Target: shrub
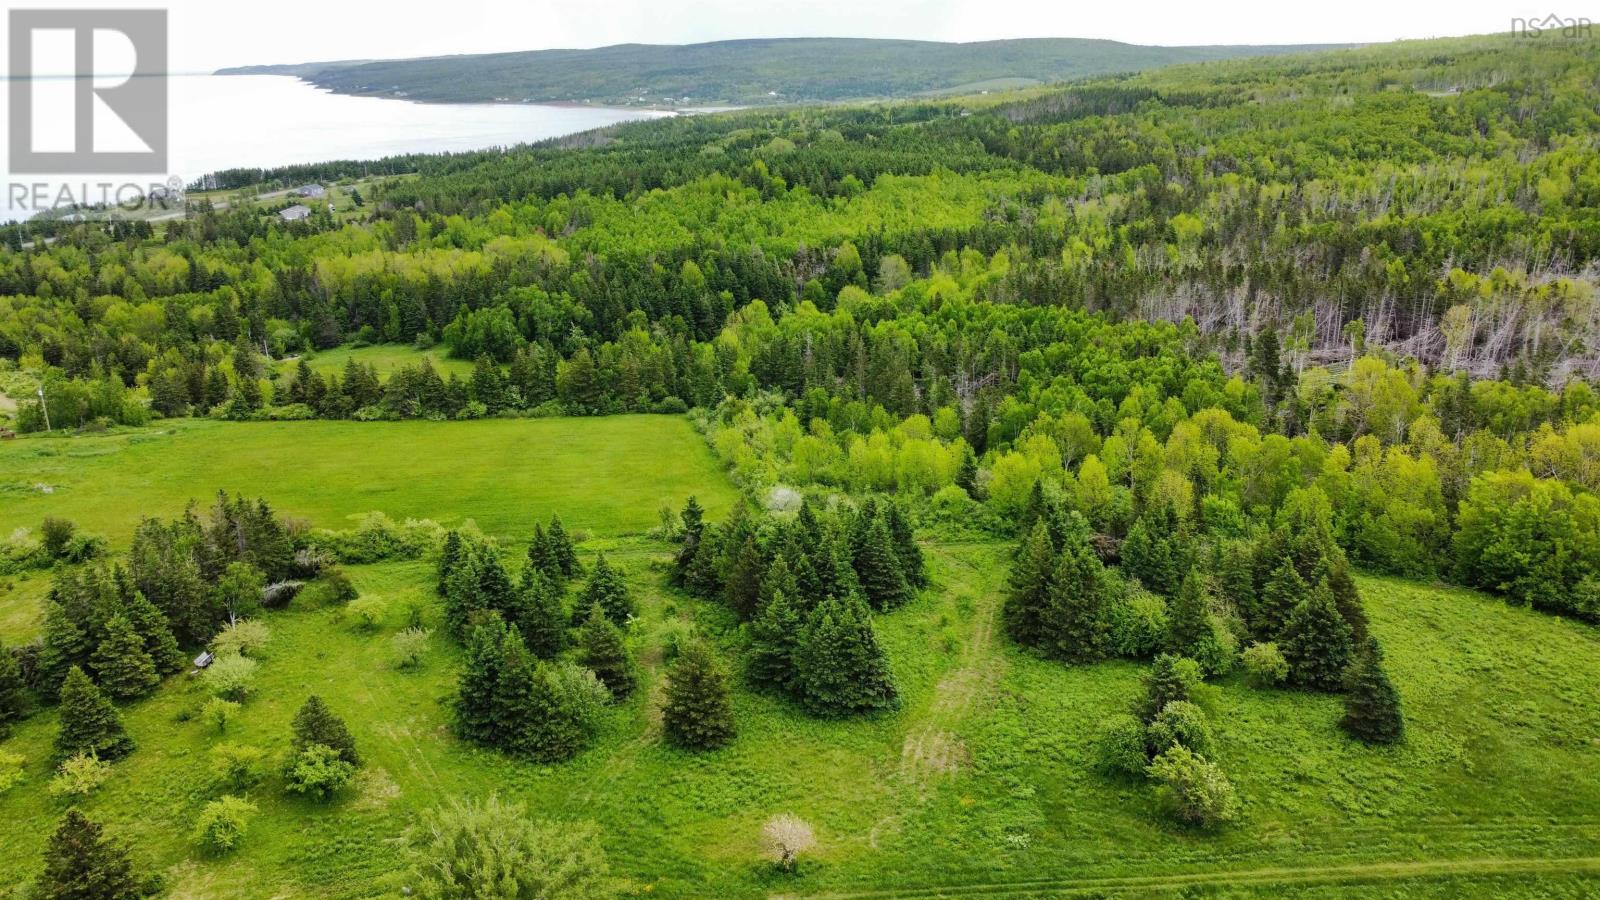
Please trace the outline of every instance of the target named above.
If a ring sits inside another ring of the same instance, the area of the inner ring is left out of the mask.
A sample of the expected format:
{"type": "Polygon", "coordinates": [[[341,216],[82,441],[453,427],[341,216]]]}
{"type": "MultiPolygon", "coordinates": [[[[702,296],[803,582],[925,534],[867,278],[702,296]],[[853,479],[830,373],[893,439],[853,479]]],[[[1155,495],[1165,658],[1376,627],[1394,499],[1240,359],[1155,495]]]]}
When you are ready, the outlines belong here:
{"type": "Polygon", "coordinates": [[[1289,672],[1289,666],[1275,642],[1257,642],[1250,645],[1241,656],[1247,682],[1254,687],[1264,689],[1278,686],[1286,682],[1289,672]]]}
{"type": "Polygon", "coordinates": [[[231,743],[222,743],[214,746],[210,752],[212,773],[220,784],[229,789],[240,791],[247,790],[266,778],[266,751],[254,746],[231,743]]]}
{"type": "Polygon", "coordinates": [[[270,629],[264,622],[254,619],[241,619],[227,625],[211,641],[212,652],[218,657],[237,655],[254,657],[259,655],[271,639],[270,629]]]}
{"type": "Polygon", "coordinates": [[[81,797],[90,794],[108,779],[111,773],[111,764],[91,754],[79,754],[71,757],[62,763],[47,788],[52,797],[81,797]]]}
{"type": "Polygon", "coordinates": [[[357,629],[367,631],[375,630],[382,621],[387,609],[386,603],[379,599],[371,597],[362,597],[349,602],[345,608],[345,612],[349,615],[357,629]]]}
{"type": "Polygon", "coordinates": [[[1202,827],[1208,827],[1230,820],[1236,813],[1237,799],[1232,785],[1218,767],[1182,744],[1176,744],[1153,760],[1148,770],[1151,777],[1160,782],[1165,803],[1176,818],[1185,823],[1202,827]]]}
{"type": "Polygon", "coordinates": [[[1169,702],[1187,700],[1192,701],[1198,694],[1203,683],[1202,671],[1198,663],[1190,658],[1161,653],[1155,660],[1150,670],[1144,677],[1146,695],[1136,708],[1139,719],[1150,722],[1169,702]]]}
{"type": "Polygon", "coordinates": [[[339,568],[330,568],[324,572],[322,577],[313,584],[315,596],[325,604],[341,604],[349,602],[359,597],[359,593],[346,573],[339,568]]]}
{"type": "Polygon", "coordinates": [[[69,546],[76,532],[76,524],[69,520],[46,515],[41,526],[41,538],[43,550],[50,560],[57,560],[65,558],[69,546]]]}
{"type": "Polygon", "coordinates": [[[195,842],[212,853],[223,854],[233,851],[245,836],[250,820],[257,811],[257,807],[245,798],[229,795],[225,795],[205,805],[198,818],[192,836],[195,842]]]}
{"type": "Polygon", "coordinates": [[[413,626],[395,633],[391,639],[391,657],[396,668],[403,669],[416,668],[420,665],[427,651],[432,632],[430,629],[413,626]]]}
{"type": "Polygon", "coordinates": [[[428,900],[455,900],[459,898],[594,898],[612,896],[616,890],[609,878],[607,861],[594,828],[586,825],[543,823],[532,819],[523,805],[504,803],[492,795],[485,801],[455,800],[424,815],[421,825],[408,833],[414,896],[428,900]]]}
{"type": "Polygon", "coordinates": [[[1143,776],[1148,763],[1146,728],[1135,716],[1124,714],[1101,720],[1094,743],[1097,768],[1106,773],[1143,776]]]}
{"type": "Polygon", "coordinates": [[[1165,599],[1141,587],[1133,586],[1108,603],[1107,611],[1110,628],[1109,649],[1114,655],[1131,658],[1148,658],[1158,651],[1166,639],[1169,626],[1167,603],[1165,599]]]}
{"type": "Polygon", "coordinates": [[[207,689],[214,697],[239,702],[245,701],[251,690],[258,665],[255,660],[241,656],[224,656],[216,658],[204,672],[202,679],[207,689]]]}
{"type": "Polygon", "coordinates": [[[762,846],[766,857],[783,871],[792,872],[797,866],[800,856],[812,850],[816,843],[812,827],[802,819],[791,814],[780,814],[769,820],[762,828],[762,846]]]}
{"type": "Polygon", "coordinates": [[[325,800],[331,798],[336,792],[353,780],[357,768],[343,758],[339,750],[322,744],[310,744],[291,755],[284,773],[287,791],[301,793],[325,800]]]}
{"type": "Polygon", "coordinates": [[[18,754],[0,750],[0,795],[4,795],[11,788],[26,781],[26,775],[24,767],[26,761],[24,757],[18,754]]]}
{"type": "Polygon", "coordinates": [[[201,709],[200,717],[207,723],[213,726],[219,734],[225,733],[230,722],[234,720],[241,709],[240,703],[217,697],[211,697],[201,709]]]}
{"type": "Polygon", "coordinates": [[[1165,705],[1148,727],[1147,742],[1152,756],[1157,756],[1174,746],[1180,744],[1202,756],[1211,754],[1215,744],[1206,716],[1195,704],[1185,701],[1174,701],[1165,705]]]}
{"type": "Polygon", "coordinates": [[[317,550],[344,563],[359,564],[400,559],[417,559],[432,551],[443,538],[445,530],[434,521],[409,519],[398,524],[381,512],[370,512],[361,517],[354,528],[342,531],[321,530],[312,535],[311,542],[317,550]]]}

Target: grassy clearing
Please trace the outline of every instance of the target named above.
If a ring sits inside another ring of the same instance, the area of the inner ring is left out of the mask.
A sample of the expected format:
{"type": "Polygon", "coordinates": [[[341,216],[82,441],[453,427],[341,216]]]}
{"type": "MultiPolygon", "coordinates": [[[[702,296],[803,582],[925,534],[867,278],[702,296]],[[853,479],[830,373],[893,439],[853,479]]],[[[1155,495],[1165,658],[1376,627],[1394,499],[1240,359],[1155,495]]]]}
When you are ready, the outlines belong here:
{"type": "MultiPolygon", "coordinates": [[[[655,710],[668,635],[693,625],[718,636],[731,656],[735,629],[725,610],[686,598],[664,585],[669,546],[638,537],[605,540],[640,599],[643,613],[630,638],[647,671],[640,694],[612,713],[600,745],[566,765],[532,766],[464,746],[448,732],[448,705],[459,653],[438,635],[423,671],[402,674],[387,663],[388,639],[414,603],[436,618],[426,562],[353,568],[362,594],[389,600],[389,619],[376,635],[357,632],[332,608],[296,608],[270,616],[275,638],[243,722],[228,738],[283,751],[293,711],[308,693],[317,692],[348,719],[370,765],[359,788],[329,808],[284,797],[272,781],[252,794],[263,810],[243,850],[226,861],[200,856],[187,843],[188,821],[214,793],[197,774],[217,736],[179,714],[200,702],[198,687],[179,677],[124,713],[140,748],[86,807],[139,845],[183,897],[365,897],[400,888],[398,837],[415,812],[450,794],[500,791],[550,819],[597,821],[614,865],[634,893],[668,896],[1035,896],[1047,893],[1173,897],[1201,891],[1307,896],[1593,896],[1600,867],[1600,704],[1592,694],[1600,642],[1593,628],[1518,609],[1477,594],[1371,578],[1361,582],[1407,708],[1410,740],[1398,749],[1372,750],[1345,739],[1335,726],[1338,700],[1221,682],[1212,701],[1224,763],[1245,801],[1241,821],[1212,835],[1166,825],[1144,785],[1106,779],[1088,770],[1093,724],[1137,695],[1140,666],[1123,663],[1069,669],[1016,651],[995,628],[1008,547],[966,544],[930,548],[936,586],[911,606],[877,621],[906,700],[900,713],[866,721],[820,722],[764,696],[738,693],[739,738],[725,751],[697,758],[662,746],[655,710]],[[820,853],[795,881],[776,877],[757,862],[757,831],[767,816],[794,811],[817,826],[820,853]]],[[[28,756],[31,781],[8,796],[0,837],[0,884],[23,878],[36,865],[45,823],[62,811],[43,791],[54,715],[47,712],[24,725],[5,747],[28,756]]]]}
{"type": "MultiPolygon", "coordinates": [[[[341,347],[309,354],[305,357],[312,369],[322,374],[342,374],[348,362],[353,359],[359,364],[374,366],[381,380],[403,366],[414,366],[427,359],[441,376],[446,379],[453,373],[464,378],[470,375],[473,369],[473,361],[449,357],[443,349],[422,351],[407,345],[393,344],[379,344],[359,348],[341,347]]],[[[279,361],[275,367],[280,376],[292,374],[298,364],[299,357],[279,361]]]]}
{"type": "Polygon", "coordinates": [[[124,547],[140,515],[176,515],[191,498],[206,502],[219,489],[267,498],[280,511],[326,527],[346,527],[348,517],[377,509],[397,518],[430,518],[450,526],[470,517],[491,535],[526,535],[534,522],[559,512],[568,526],[598,535],[637,533],[656,525],[662,504],[678,507],[692,493],[717,517],[729,510],[736,497],[707,447],[685,419],[662,416],[620,416],[603,418],[372,423],[326,421],[251,423],[180,420],[141,430],[68,439],[33,437],[0,444],[0,534],[23,526],[35,528],[46,514],[66,517],[124,547]]]}

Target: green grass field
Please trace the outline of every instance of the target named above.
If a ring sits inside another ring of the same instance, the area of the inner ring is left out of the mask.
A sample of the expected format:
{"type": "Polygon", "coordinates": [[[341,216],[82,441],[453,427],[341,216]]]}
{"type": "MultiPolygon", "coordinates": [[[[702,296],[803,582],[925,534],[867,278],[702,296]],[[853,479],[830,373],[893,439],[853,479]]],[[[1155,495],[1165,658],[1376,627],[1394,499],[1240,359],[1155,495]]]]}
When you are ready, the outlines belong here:
{"type": "MultiPolygon", "coordinates": [[[[454,373],[464,378],[470,375],[473,369],[473,361],[451,358],[443,349],[422,351],[400,344],[380,344],[357,348],[345,346],[309,354],[306,358],[312,369],[323,374],[341,374],[352,358],[359,364],[374,366],[382,380],[400,367],[417,365],[425,359],[429,360],[443,379],[454,373]]],[[[276,371],[281,375],[290,374],[297,368],[299,356],[277,362],[276,371]]]]}
{"type": "Polygon", "coordinates": [[[239,424],[202,420],[174,420],[151,428],[99,436],[64,438],[32,437],[0,443],[0,536],[23,526],[37,529],[44,515],[64,516],[124,547],[141,515],[176,515],[191,498],[207,505],[218,489],[265,497],[280,511],[324,527],[346,528],[349,517],[376,510],[397,518],[431,518],[449,527],[471,517],[489,534],[526,536],[533,524],[559,512],[568,526],[604,536],[641,532],[657,524],[663,503],[677,509],[692,492],[716,516],[728,511],[736,497],[706,445],[686,419],[663,416],[620,416],[599,418],[370,423],[319,421],[239,424]]]}
{"type": "MultiPolygon", "coordinates": [[[[597,823],[614,869],[634,895],[675,897],[834,896],[1175,896],[1594,897],[1600,886],[1600,631],[1471,592],[1379,578],[1359,582],[1408,714],[1408,741],[1392,749],[1367,749],[1338,730],[1339,699],[1249,688],[1237,677],[1220,681],[1210,701],[1223,764],[1243,799],[1240,820],[1212,834],[1170,826],[1145,785],[1105,778],[1090,769],[1093,726],[1136,697],[1141,666],[1127,662],[1072,668],[1022,654],[996,629],[1010,547],[1000,542],[928,544],[934,583],[914,604],[876,620],[905,699],[900,712],[870,720],[823,722],[742,688],[734,699],[741,733],[729,749],[695,757],[662,746],[656,709],[668,634],[694,625],[715,636],[731,659],[738,639],[730,613],[666,586],[671,546],[642,536],[662,496],[695,492],[722,515],[734,495],[683,421],[659,418],[390,425],[195,423],[144,442],[118,437],[56,442],[65,450],[113,447],[105,453],[34,458],[32,441],[1,450],[82,487],[16,513],[9,493],[0,506],[6,524],[60,511],[114,536],[117,511],[170,512],[184,494],[163,480],[140,480],[131,461],[183,457],[196,492],[221,472],[254,473],[241,488],[324,523],[356,510],[475,519],[516,547],[533,519],[553,508],[597,536],[579,549],[586,563],[602,544],[622,566],[643,612],[629,638],[645,669],[645,687],[611,714],[599,745],[567,764],[537,767],[466,746],[450,734],[447,711],[460,653],[439,635],[421,672],[398,672],[388,662],[389,639],[414,603],[438,621],[427,561],[351,568],[360,591],[389,601],[389,619],[376,634],[357,632],[335,609],[301,605],[265,617],[274,633],[253,698],[228,739],[284,752],[292,712],[313,691],[347,719],[369,763],[358,787],[328,806],[286,797],[274,777],[251,794],[262,810],[240,852],[219,861],[194,849],[190,821],[215,793],[205,775],[208,748],[222,738],[184,715],[203,700],[199,686],[179,675],[123,713],[140,748],[84,806],[168,875],[174,897],[393,897],[403,884],[399,838],[417,813],[450,795],[501,792],[546,818],[597,823]],[[778,877],[758,861],[758,828],[770,815],[788,810],[816,826],[820,851],[797,878],[778,877]],[[309,457],[356,459],[361,443],[386,447],[403,433],[456,465],[424,463],[387,449],[379,462],[303,471],[309,457]],[[584,469],[581,451],[631,441],[649,452],[646,466],[584,469]],[[514,455],[532,474],[505,481],[489,439],[522,442],[514,455]],[[87,486],[125,471],[111,494],[89,494],[87,486]],[[598,505],[638,495],[636,514],[598,505]],[[390,493],[363,492],[361,478],[383,478],[390,493]]],[[[20,882],[35,870],[49,825],[65,808],[45,792],[55,713],[41,712],[0,747],[27,756],[29,781],[0,798],[0,885],[20,882]]],[[[0,629],[19,629],[15,597],[0,594],[0,629]]],[[[13,589],[37,598],[44,578],[13,589]]]]}

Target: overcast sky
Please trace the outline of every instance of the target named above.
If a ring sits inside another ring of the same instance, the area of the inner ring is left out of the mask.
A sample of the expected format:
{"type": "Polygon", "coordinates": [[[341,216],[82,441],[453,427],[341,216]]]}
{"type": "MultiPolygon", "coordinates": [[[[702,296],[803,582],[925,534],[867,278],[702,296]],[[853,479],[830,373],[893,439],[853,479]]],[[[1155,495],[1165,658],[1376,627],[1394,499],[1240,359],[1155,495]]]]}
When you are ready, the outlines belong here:
{"type": "Polygon", "coordinates": [[[201,71],[229,65],[416,56],[607,45],[626,42],[683,43],[751,37],[844,36],[966,41],[1022,37],[1094,37],[1146,44],[1369,42],[1510,30],[1511,17],[1555,13],[1576,18],[1586,13],[1560,0],[1547,10],[1543,1],[1491,2],[1484,0],[1344,0],[1334,3],[1294,4],[1271,0],[1224,0],[1210,3],[1143,0],[1086,3],[1069,0],[584,0],[172,0],[164,4],[155,0],[6,0],[7,7],[50,8],[164,7],[170,10],[171,62],[175,71],[201,71]]]}

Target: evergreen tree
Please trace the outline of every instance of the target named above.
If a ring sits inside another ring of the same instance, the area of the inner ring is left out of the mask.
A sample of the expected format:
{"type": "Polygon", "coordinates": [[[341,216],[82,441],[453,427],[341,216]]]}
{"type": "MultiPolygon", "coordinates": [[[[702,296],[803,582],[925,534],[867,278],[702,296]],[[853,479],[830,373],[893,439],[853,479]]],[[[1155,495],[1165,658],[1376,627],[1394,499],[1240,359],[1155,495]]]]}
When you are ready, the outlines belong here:
{"type": "Polygon", "coordinates": [[[451,530],[446,535],[443,545],[437,571],[437,591],[442,596],[446,596],[451,579],[457,567],[461,564],[464,554],[464,543],[459,531],[451,530]]]}
{"type": "MultiPolygon", "coordinates": [[[[758,610],[764,610],[779,593],[790,598],[796,597],[800,590],[798,581],[790,566],[787,556],[781,547],[761,578],[758,610]]],[[[758,611],[756,618],[761,617],[758,611]]]]}
{"type": "Polygon", "coordinates": [[[483,547],[479,553],[476,566],[479,602],[483,608],[504,613],[509,610],[515,609],[517,605],[516,589],[507,571],[492,547],[483,547]]]}
{"type": "Polygon", "coordinates": [[[1176,654],[1198,657],[1195,650],[1202,642],[1211,638],[1210,605],[1210,594],[1206,576],[1198,570],[1191,569],[1170,606],[1168,632],[1167,649],[1176,654]]]}
{"type": "Polygon", "coordinates": [[[464,545],[459,556],[447,578],[444,594],[444,619],[447,630],[458,639],[464,637],[469,629],[489,607],[482,594],[477,550],[471,545],[464,545]]]}
{"type": "Polygon", "coordinates": [[[977,483],[979,470],[977,458],[970,447],[964,447],[961,465],[955,478],[955,484],[959,487],[972,499],[976,500],[981,499],[978,495],[977,483]]]}
{"type": "Polygon", "coordinates": [[[55,600],[48,600],[46,610],[36,672],[36,682],[42,694],[53,699],[57,696],[72,667],[87,665],[92,647],[90,637],[64,606],[55,600]]]}
{"type": "Polygon", "coordinates": [[[745,537],[732,559],[724,587],[726,602],[742,620],[749,620],[757,614],[759,608],[762,577],[767,567],[755,535],[751,534],[745,537]]]}
{"type": "Polygon", "coordinates": [[[1121,549],[1122,567],[1141,581],[1146,588],[1166,596],[1175,595],[1189,566],[1188,554],[1181,521],[1171,503],[1160,503],[1147,510],[1131,527],[1121,549]]]}
{"type": "Polygon", "coordinates": [[[60,724],[54,747],[58,759],[63,760],[78,754],[94,755],[105,761],[116,761],[132,752],[136,745],[124,729],[118,713],[110,701],[79,667],[73,666],[69,671],[60,692],[60,724]]]}
{"type": "Polygon", "coordinates": [[[663,711],[663,735],[670,744],[689,750],[710,750],[724,746],[733,740],[736,729],[733,714],[728,674],[704,641],[695,640],[683,650],[668,673],[663,711]]]}
{"type": "Polygon", "coordinates": [[[694,496],[690,496],[680,516],[683,528],[682,545],[675,557],[674,581],[681,585],[686,584],[704,536],[703,510],[694,496]]]}
{"type": "Polygon", "coordinates": [[[633,659],[627,648],[623,633],[605,614],[600,605],[593,605],[578,637],[579,664],[593,671],[598,679],[608,688],[616,699],[620,700],[631,694],[635,687],[637,678],[633,659]]]}
{"type": "Polygon", "coordinates": [[[1259,594],[1255,610],[1248,623],[1253,634],[1260,640],[1279,640],[1293,613],[1307,598],[1311,592],[1291,562],[1285,561],[1274,570],[1259,594]]]}
{"type": "Polygon", "coordinates": [[[20,665],[13,653],[0,642],[0,738],[4,738],[9,731],[11,723],[21,720],[28,711],[29,705],[25,682],[20,665]]]}
{"type": "Polygon", "coordinates": [[[1384,670],[1381,651],[1375,641],[1369,640],[1350,665],[1346,678],[1345,714],[1339,723],[1346,732],[1367,743],[1382,744],[1394,743],[1403,739],[1404,725],[1398,693],[1384,670]]]}
{"type": "Polygon", "coordinates": [[[527,552],[528,562],[536,570],[563,587],[568,580],[562,569],[558,557],[547,533],[542,525],[536,524],[527,552]]]}
{"type": "Polygon", "coordinates": [[[127,618],[118,614],[107,623],[105,636],[91,657],[91,665],[100,683],[109,695],[118,699],[130,699],[148,693],[161,680],[154,663],[144,648],[144,643],[127,618]]]}
{"type": "Polygon", "coordinates": [[[1285,627],[1279,645],[1290,667],[1290,681],[1312,689],[1332,691],[1340,688],[1350,658],[1353,644],[1350,627],[1338,610],[1325,579],[1317,585],[1291,615],[1285,627]]]}
{"type": "Polygon", "coordinates": [[[573,543],[567,534],[558,515],[553,515],[547,531],[547,538],[550,552],[564,579],[576,578],[581,569],[573,543]]]}
{"type": "Polygon", "coordinates": [[[1144,678],[1145,695],[1135,709],[1142,722],[1150,723],[1169,703],[1192,700],[1192,690],[1201,680],[1201,669],[1195,661],[1178,655],[1164,653],[1158,655],[1144,678]]]}
{"type": "Polygon", "coordinates": [[[903,573],[889,531],[882,518],[878,517],[870,521],[863,530],[859,545],[854,548],[853,568],[866,599],[878,611],[892,610],[908,602],[911,597],[911,590],[903,573]]]}
{"type": "Polygon", "coordinates": [[[836,599],[843,599],[860,595],[862,589],[851,562],[851,554],[847,535],[823,531],[817,543],[809,546],[813,548],[810,557],[818,585],[817,598],[830,597],[836,599]]]}
{"type": "Polygon", "coordinates": [[[899,696],[886,657],[876,641],[868,610],[860,600],[853,598],[830,598],[823,601],[809,617],[794,655],[797,682],[802,704],[816,715],[841,716],[895,708],[899,703],[899,696]]]}
{"type": "Polygon", "coordinates": [[[927,575],[924,557],[908,518],[899,503],[889,502],[883,510],[884,520],[888,527],[902,574],[913,589],[927,586],[927,575]]]}
{"type": "Polygon", "coordinates": [[[591,606],[598,604],[609,618],[617,625],[624,627],[635,612],[633,601],[626,585],[619,572],[612,568],[603,553],[598,556],[574,616],[575,624],[581,623],[580,616],[586,615],[591,606]]]}
{"type": "Polygon", "coordinates": [[[176,638],[165,615],[139,591],[135,590],[126,604],[126,614],[135,631],[139,634],[145,651],[151,658],[159,674],[171,674],[182,670],[187,665],[187,660],[179,648],[176,638]]]}
{"type": "Polygon", "coordinates": [[[1003,614],[1009,634],[1021,645],[1034,646],[1044,640],[1043,614],[1055,568],[1055,553],[1046,524],[1038,520],[1018,548],[1012,566],[1003,614]]]}
{"type": "Polygon", "coordinates": [[[570,759],[584,749],[591,739],[590,727],[584,720],[584,713],[575,706],[575,699],[564,684],[558,663],[538,663],[534,671],[527,715],[519,725],[514,752],[533,761],[549,763],[570,759]]]}
{"type": "Polygon", "coordinates": [[[496,724],[494,702],[498,687],[502,646],[506,632],[505,623],[495,620],[478,625],[470,634],[454,706],[456,730],[465,739],[481,743],[492,743],[496,724]]]}
{"type": "Polygon", "coordinates": [[[69,809],[48,842],[44,856],[44,868],[31,895],[42,900],[136,900],[153,894],[136,875],[127,850],[103,834],[102,826],[88,819],[78,809],[69,809]]]}
{"type": "Polygon", "coordinates": [[[1328,567],[1328,583],[1337,607],[1351,629],[1353,639],[1359,644],[1366,642],[1369,636],[1368,621],[1347,558],[1339,551],[1328,567]]]}
{"type": "Polygon", "coordinates": [[[802,628],[802,617],[784,592],[777,589],[750,625],[751,648],[747,658],[747,677],[751,684],[759,688],[788,692],[795,688],[796,677],[794,659],[802,628]]]}
{"type": "Polygon", "coordinates": [[[487,743],[513,755],[530,756],[537,754],[538,728],[533,717],[539,714],[540,700],[535,696],[538,689],[535,676],[537,664],[514,626],[507,629],[500,642],[498,656],[494,663],[496,673],[495,686],[490,701],[493,725],[487,743]]]}
{"type": "Polygon", "coordinates": [[[1059,554],[1049,582],[1040,616],[1041,639],[1040,646],[1049,656],[1075,662],[1091,662],[1102,658],[1109,631],[1106,609],[1108,589],[1103,565],[1086,541],[1081,541],[1059,554]]]}
{"type": "Polygon", "coordinates": [[[340,758],[351,765],[359,768],[362,763],[353,738],[343,720],[335,714],[315,695],[310,695],[298,711],[292,721],[293,736],[290,744],[297,754],[313,743],[326,746],[338,752],[340,758]]]}
{"type": "Polygon", "coordinates": [[[530,564],[523,571],[518,592],[518,606],[514,620],[530,652],[542,659],[555,659],[566,647],[568,642],[567,618],[558,586],[530,564]]]}

